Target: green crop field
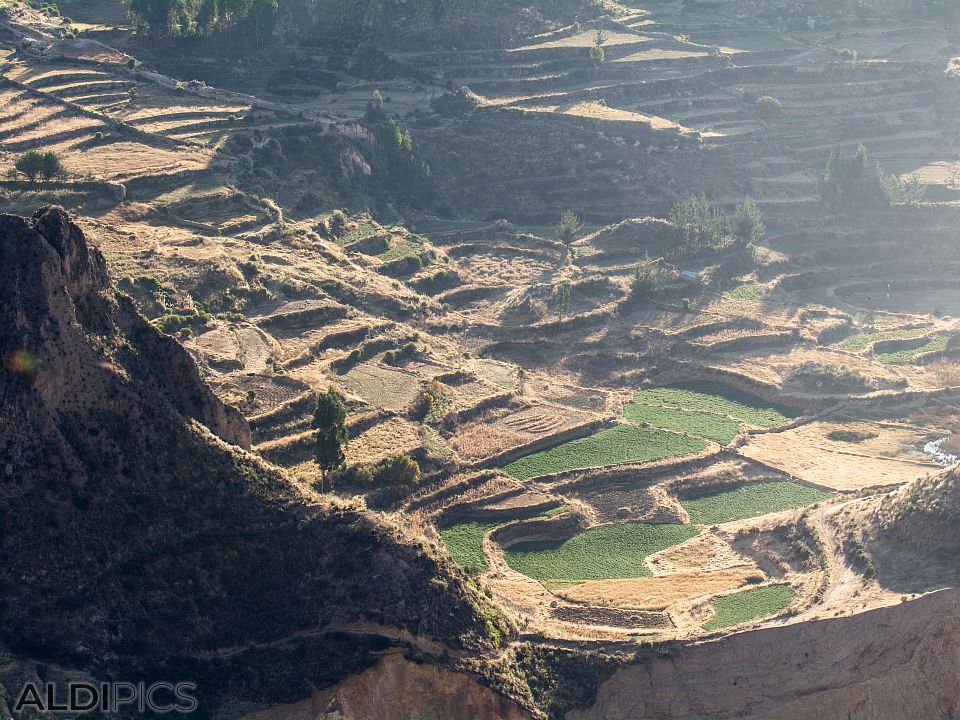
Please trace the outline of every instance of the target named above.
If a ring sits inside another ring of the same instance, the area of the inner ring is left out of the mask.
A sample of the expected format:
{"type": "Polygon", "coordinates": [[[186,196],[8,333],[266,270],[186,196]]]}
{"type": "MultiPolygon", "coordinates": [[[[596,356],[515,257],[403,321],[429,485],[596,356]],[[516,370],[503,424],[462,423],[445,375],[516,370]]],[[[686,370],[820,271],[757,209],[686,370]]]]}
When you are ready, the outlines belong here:
{"type": "Polygon", "coordinates": [[[739,285],[726,293],[731,299],[760,301],[764,299],[766,292],[764,288],[757,283],[752,282],[739,285]]]}
{"type": "Polygon", "coordinates": [[[522,457],[505,466],[504,470],[515,478],[522,479],[569,470],[613,465],[626,462],[648,461],[699,452],[706,448],[706,444],[700,440],[668,432],[625,425],[619,425],[586,437],[570,441],[551,448],[522,457]]]}
{"type": "Polygon", "coordinates": [[[758,427],[773,427],[785,424],[800,414],[800,410],[767,402],[757,397],[734,388],[717,383],[703,381],[687,383],[683,385],[655,388],[638,391],[635,395],[635,402],[642,405],[662,405],[682,408],[693,411],[710,412],[729,416],[758,427]]]}
{"type": "Polygon", "coordinates": [[[644,562],[649,555],[681,543],[697,535],[698,530],[691,525],[626,523],[596,527],[563,541],[541,541],[520,543],[505,551],[505,558],[511,568],[525,575],[541,580],[581,581],[611,579],[649,577],[650,573],[644,562]]]}
{"type": "Polygon", "coordinates": [[[631,422],[646,423],[658,428],[680,431],[717,442],[722,445],[728,445],[739,433],[740,427],[738,423],[725,416],[702,412],[692,412],[670,407],[630,403],[624,406],[624,417],[631,422]]]}
{"type": "Polygon", "coordinates": [[[925,353],[945,350],[950,340],[950,336],[940,336],[932,339],[919,347],[905,349],[893,352],[876,354],[875,358],[879,362],[888,364],[905,363],[909,362],[920,355],[925,353]]]}
{"type": "Polygon", "coordinates": [[[461,517],[441,527],[440,534],[452,559],[467,572],[472,574],[485,572],[489,565],[482,546],[484,536],[489,530],[512,521],[541,516],[539,512],[518,512],[512,515],[497,518],[481,517],[461,517]]]}
{"type": "Polygon", "coordinates": [[[828,493],[796,483],[786,482],[764,482],[748,484],[735,489],[691,499],[684,499],[680,501],[695,525],[717,524],[753,517],[812,504],[831,497],[828,493]]]}
{"type": "Polygon", "coordinates": [[[892,340],[907,340],[921,337],[928,333],[929,328],[913,328],[911,329],[901,329],[878,332],[857,333],[846,338],[835,344],[835,348],[856,352],[860,352],[876,342],[892,340]]]}
{"type": "Polygon", "coordinates": [[[745,622],[777,614],[789,607],[797,595],[790,585],[782,584],[768,587],[751,589],[734,594],[717,598],[713,602],[715,617],[703,626],[705,630],[711,631],[733,626],[745,622]]]}

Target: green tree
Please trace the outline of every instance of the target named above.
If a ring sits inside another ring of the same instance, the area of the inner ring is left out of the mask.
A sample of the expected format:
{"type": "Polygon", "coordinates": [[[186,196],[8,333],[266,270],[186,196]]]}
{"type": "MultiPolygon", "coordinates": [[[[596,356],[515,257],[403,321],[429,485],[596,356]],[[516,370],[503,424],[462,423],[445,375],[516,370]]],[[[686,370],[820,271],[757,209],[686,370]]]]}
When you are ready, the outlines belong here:
{"type": "Polygon", "coordinates": [[[41,161],[40,173],[43,179],[48,181],[58,178],[62,178],[66,176],[67,172],[65,167],[57,154],[51,150],[42,154],[41,161]]]}
{"type": "Polygon", "coordinates": [[[636,301],[650,299],[655,293],[658,288],[659,280],[656,268],[653,263],[648,262],[638,266],[635,270],[631,281],[630,294],[630,299],[636,301]]]}
{"type": "Polygon", "coordinates": [[[14,165],[16,171],[23,174],[31,181],[39,179],[47,181],[67,176],[67,171],[58,155],[52,151],[42,152],[35,150],[30,150],[18,157],[14,165]]]}
{"type": "Polygon", "coordinates": [[[734,235],[739,243],[743,245],[755,244],[761,240],[765,232],[765,226],[762,221],[762,215],[756,203],[749,196],[736,208],[732,222],[734,235]]]}
{"type": "Polygon", "coordinates": [[[332,472],[343,466],[345,460],[344,449],[348,443],[349,435],[346,425],[346,409],[336,390],[331,386],[326,393],[318,393],[312,426],[315,431],[314,437],[315,441],[314,459],[321,471],[320,492],[324,491],[326,480],[332,472]]]}
{"type": "Polygon", "coordinates": [[[14,164],[16,171],[23,174],[31,181],[35,181],[40,175],[44,166],[43,157],[43,153],[35,150],[29,150],[18,157],[14,164]]]}
{"type": "Polygon", "coordinates": [[[556,238],[565,244],[569,244],[576,240],[582,229],[582,224],[579,217],[571,210],[565,210],[561,215],[559,223],[556,230],[556,238]]]}
{"type": "Polygon", "coordinates": [[[558,315],[559,319],[562,320],[564,315],[568,312],[570,304],[571,290],[569,283],[564,282],[554,286],[552,293],[552,306],[554,310],[558,315]]]}
{"type": "Polygon", "coordinates": [[[601,64],[605,61],[605,54],[604,45],[608,38],[606,32],[599,28],[594,35],[594,42],[589,51],[590,56],[594,63],[601,64]]]}
{"type": "Polygon", "coordinates": [[[369,123],[373,123],[382,122],[385,118],[384,101],[382,95],[378,89],[374,89],[371,100],[368,101],[365,113],[365,120],[369,123]]]}

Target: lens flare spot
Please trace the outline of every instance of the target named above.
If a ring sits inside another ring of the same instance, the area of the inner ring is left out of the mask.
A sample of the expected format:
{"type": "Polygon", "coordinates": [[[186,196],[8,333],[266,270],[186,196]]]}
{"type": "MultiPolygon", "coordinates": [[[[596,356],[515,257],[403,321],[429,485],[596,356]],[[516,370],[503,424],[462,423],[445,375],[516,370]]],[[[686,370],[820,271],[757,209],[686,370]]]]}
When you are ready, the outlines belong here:
{"type": "Polygon", "coordinates": [[[35,356],[24,350],[15,350],[8,353],[5,358],[5,366],[8,371],[17,375],[29,375],[33,373],[36,367],[37,363],[35,356]]]}

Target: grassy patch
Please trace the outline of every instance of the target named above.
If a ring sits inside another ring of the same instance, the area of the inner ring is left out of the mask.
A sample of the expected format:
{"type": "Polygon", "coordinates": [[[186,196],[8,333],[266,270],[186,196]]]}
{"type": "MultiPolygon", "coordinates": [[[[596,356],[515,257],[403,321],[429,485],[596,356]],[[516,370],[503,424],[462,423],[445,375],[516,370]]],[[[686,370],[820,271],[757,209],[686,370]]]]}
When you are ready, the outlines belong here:
{"type": "Polygon", "coordinates": [[[504,470],[516,478],[522,479],[569,470],[605,466],[628,462],[649,461],[698,452],[706,448],[705,443],[696,439],[672,433],[626,425],[619,425],[586,437],[570,441],[546,450],[525,456],[504,466],[504,470]]]}
{"type": "Polygon", "coordinates": [[[384,262],[388,262],[412,256],[417,255],[422,251],[424,246],[421,240],[417,236],[391,236],[389,240],[389,245],[387,250],[377,256],[384,262]]]}
{"type": "Polygon", "coordinates": [[[730,298],[740,300],[749,300],[758,301],[763,300],[765,296],[765,289],[757,283],[752,282],[743,284],[729,291],[727,294],[730,298]]]}
{"type": "Polygon", "coordinates": [[[691,412],[669,407],[631,403],[624,406],[624,417],[631,422],[646,423],[658,428],[680,431],[726,445],[736,437],[740,428],[737,422],[724,416],[702,412],[691,412]]]}
{"type": "Polygon", "coordinates": [[[816,503],[830,497],[828,493],[799,484],[788,482],[766,482],[762,483],[752,483],[735,489],[701,497],[681,500],[681,504],[689,514],[692,522],[701,525],[721,523],[753,517],[816,503]]]}
{"type": "Polygon", "coordinates": [[[945,350],[951,338],[945,335],[934,338],[919,347],[909,348],[893,352],[877,354],[875,357],[878,362],[890,364],[902,363],[906,363],[925,353],[941,351],[945,350]]]}
{"type": "Polygon", "coordinates": [[[852,335],[835,344],[835,348],[855,352],[860,352],[877,342],[893,340],[907,340],[922,337],[929,332],[929,328],[913,328],[911,329],[902,329],[877,332],[865,332],[852,335]]]}
{"type": "Polygon", "coordinates": [[[489,530],[515,520],[527,519],[539,516],[537,512],[521,512],[512,515],[495,518],[483,517],[461,517],[440,528],[440,533],[446,547],[453,560],[467,572],[473,574],[485,572],[488,568],[489,564],[482,547],[483,537],[489,530]]]}
{"type": "Polygon", "coordinates": [[[774,615],[786,609],[792,603],[796,596],[794,589],[788,585],[782,584],[761,588],[757,588],[718,598],[713,601],[715,617],[703,626],[705,630],[717,630],[753,620],[774,615]]]}
{"type": "Polygon", "coordinates": [[[655,388],[640,391],[635,394],[635,401],[642,405],[663,405],[683,408],[687,410],[717,413],[729,416],[758,427],[773,427],[785,424],[800,414],[798,409],[771,403],[752,395],[722,384],[703,381],[676,386],[655,388]]]}
{"type": "Polygon", "coordinates": [[[648,577],[652,575],[643,561],[650,555],[681,543],[697,535],[698,530],[690,525],[629,523],[596,527],[562,541],[540,541],[520,543],[504,551],[505,559],[514,570],[539,580],[557,580],[580,581],[648,577]]]}

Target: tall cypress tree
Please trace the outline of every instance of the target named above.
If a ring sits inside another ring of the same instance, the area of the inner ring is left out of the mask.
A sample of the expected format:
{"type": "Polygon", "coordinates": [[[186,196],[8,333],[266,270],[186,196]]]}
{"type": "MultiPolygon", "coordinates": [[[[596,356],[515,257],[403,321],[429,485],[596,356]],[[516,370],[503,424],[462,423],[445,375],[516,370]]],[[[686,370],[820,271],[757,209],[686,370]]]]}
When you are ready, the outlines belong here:
{"type": "Polygon", "coordinates": [[[321,492],[323,492],[327,479],[333,471],[341,467],[345,460],[344,449],[348,443],[349,435],[346,425],[346,409],[335,389],[331,386],[326,392],[318,394],[312,426],[315,430],[315,448],[314,459],[321,471],[321,492]]]}

